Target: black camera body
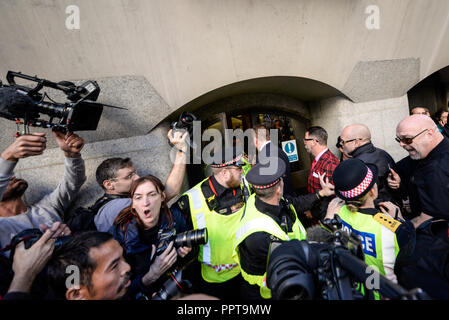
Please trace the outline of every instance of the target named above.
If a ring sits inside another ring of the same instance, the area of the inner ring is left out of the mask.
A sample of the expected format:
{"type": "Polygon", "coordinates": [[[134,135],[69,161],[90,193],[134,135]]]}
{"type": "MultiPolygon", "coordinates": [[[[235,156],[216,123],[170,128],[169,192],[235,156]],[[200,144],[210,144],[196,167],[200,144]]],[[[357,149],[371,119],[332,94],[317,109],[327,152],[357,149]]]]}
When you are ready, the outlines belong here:
{"type": "MultiPolygon", "coordinates": [[[[14,256],[16,246],[23,241],[24,243],[25,249],[29,249],[33,245],[42,237],[43,233],[40,229],[34,228],[30,229],[26,229],[20,232],[13,237],[9,245],[3,250],[5,251],[10,250],[10,259],[12,260],[14,256]]],[[[68,241],[72,236],[63,236],[59,237],[55,240],[54,247],[58,247],[62,245],[68,241]]]]}
{"type": "Polygon", "coordinates": [[[182,132],[183,134],[186,130],[187,131],[189,135],[189,140],[187,140],[187,144],[191,147],[195,149],[196,145],[193,140],[193,125],[194,121],[197,121],[197,117],[191,113],[189,112],[183,112],[180,116],[178,120],[179,121],[173,122],[171,123],[170,128],[173,130],[172,133],[173,134],[178,131],[182,132]]]}
{"type": "MultiPolygon", "coordinates": [[[[158,237],[158,242],[155,255],[154,254],[153,259],[164,252],[172,240],[175,248],[186,246],[193,248],[206,244],[208,240],[208,235],[207,228],[192,230],[177,234],[175,229],[163,230],[164,229],[159,230],[158,237]]],[[[192,287],[192,285],[189,280],[183,279],[183,269],[187,267],[193,260],[193,258],[188,259],[184,256],[183,263],[179,264],[179,259],[167,274],[168,278],[154,296],[151,300],[167,300],[175,296],[180,292],[184,291],[192,287]]]]}

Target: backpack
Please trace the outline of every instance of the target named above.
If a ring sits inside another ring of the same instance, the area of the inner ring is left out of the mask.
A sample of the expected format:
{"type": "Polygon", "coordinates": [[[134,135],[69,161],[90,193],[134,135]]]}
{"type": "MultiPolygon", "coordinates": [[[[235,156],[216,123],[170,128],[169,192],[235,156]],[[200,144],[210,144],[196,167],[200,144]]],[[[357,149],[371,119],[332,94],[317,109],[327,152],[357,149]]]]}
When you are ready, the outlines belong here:
{"type": "Polygon", "coordinates": [[[87,208],[83,207],[79,207],[75,209],[65,221],[64,221],[73,233],[81,231],[98,231],[94,222],[95,216],[98,212],[100,208],[110,201],[116,199],[122,198],[126,198],[128,196],[116,195],[104,194],[101,198],[97,199],[97,201],[91,206],[87,208]]]}

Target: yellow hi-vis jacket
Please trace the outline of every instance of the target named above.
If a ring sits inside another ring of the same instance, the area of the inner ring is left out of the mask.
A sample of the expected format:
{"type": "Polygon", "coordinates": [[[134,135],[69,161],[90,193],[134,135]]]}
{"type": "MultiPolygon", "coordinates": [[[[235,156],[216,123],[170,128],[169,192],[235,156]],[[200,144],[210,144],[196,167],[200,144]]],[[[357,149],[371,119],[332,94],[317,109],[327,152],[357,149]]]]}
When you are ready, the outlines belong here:
{"type": "MultiPolygon", "coordinates": [[[[292,232],[287,233],[279,226],[277,222],[267,215],[258,210],[255,205],[255,196],[254,194],[249,197],[246,207],[245,213],[240,222],[235,237],[233,253],[236,260],[240,263],[240,256],[238,248],[243,241],[252,234],[258,232],[266,232],[278,238],[283,241],[288,241],[293,239],[302,240],[306,240],[306,230],[298,219],[296,211],[292,204],[290,207],[296,217],[292,227],[292,232]]],[[[247,273],[241,268],[241,272],[244,279],[252,285],[257,284],[260,288],[260,293],[263,298],[267,299],[271,298],[271,291],[266,284],[266,272],[262,275],[252,275],[247,273]]]]}
{"type": "Polygon", "coordinates": [[[213,283],[220,283],[232,279],[240,273],[240,266],[233,256],[233,249],[232,245],[235,237],[235,233],[245,207],[244,206],[234,213],[227,215],[223,215],[209,209],[204,195],[201,189],[201,184],[209,178],[207,178],[185,193],[188,197],[191,217],[194,229],[208,228],[208,242],[200,247],[198,259],[201,263],[201,273],[204,280],[213,283]]]}

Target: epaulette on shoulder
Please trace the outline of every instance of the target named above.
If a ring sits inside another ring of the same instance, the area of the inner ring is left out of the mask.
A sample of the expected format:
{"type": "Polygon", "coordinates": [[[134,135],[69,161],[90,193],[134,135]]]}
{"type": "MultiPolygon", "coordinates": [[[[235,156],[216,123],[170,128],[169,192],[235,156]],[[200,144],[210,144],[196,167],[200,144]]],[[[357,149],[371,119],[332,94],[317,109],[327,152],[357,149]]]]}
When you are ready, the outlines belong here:
{"type": "Polygon", "coordinates": [[[383,213],[377,213],[373,218],[382,225],[384,226],[393,232],[397,232],[396,231],[399,227],[401,224],[402,223],[394,219],[383,213]]]}

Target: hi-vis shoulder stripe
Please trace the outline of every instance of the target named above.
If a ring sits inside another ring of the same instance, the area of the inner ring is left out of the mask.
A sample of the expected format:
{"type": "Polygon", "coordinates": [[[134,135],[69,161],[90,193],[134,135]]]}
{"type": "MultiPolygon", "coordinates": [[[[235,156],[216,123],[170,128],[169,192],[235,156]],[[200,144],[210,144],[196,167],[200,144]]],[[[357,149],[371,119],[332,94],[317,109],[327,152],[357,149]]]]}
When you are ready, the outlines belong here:
{"type": "Polygon", "coordinates": [[[199,190],[195,189],[192,189],[188,191],[185,193],[190,194],[190,195],[192,198],[192,204],[194,209],[197,210],[201,209],[202,207],[201,195],[199,190]]]}
{"type": "Polygon", "coordinates": [[[274,221],[272,221],[272,222],[265,218],[257,218],[257,219],[249,221],[249,222],[240,227],[238,231],[236,232],[235,239],[237,241],[246,233],[257,229],[264,230],[281,238],[284,236],[288,241],[289,239],[287,234],[281,235],[279,231],[280,227],[276,226],[274,221]]]}
{"type": "Polygon", "coordinates": [[[390,217],[383,213],[377,213],[373,218],[378,222],[393,232],[395,232],[401,224],[402,223],[390,217]]]}

